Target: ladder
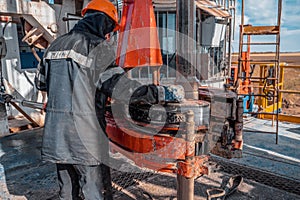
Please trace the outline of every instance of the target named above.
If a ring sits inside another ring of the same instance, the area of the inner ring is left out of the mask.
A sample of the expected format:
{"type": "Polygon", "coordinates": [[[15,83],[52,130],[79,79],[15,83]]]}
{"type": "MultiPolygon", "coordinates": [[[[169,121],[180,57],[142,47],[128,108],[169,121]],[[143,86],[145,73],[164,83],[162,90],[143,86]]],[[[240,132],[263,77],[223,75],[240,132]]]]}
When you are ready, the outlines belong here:
{"type": "Polygon", "coordinates": [[[247,96],[249,100],[252,98],[258,98],[258,100],[267,104],[270,104],[269,109],[263,109],[259,111],[252,112],[251,114],[266,115],[272,115],[272,126],[276,120],[276,132],[269,132],[261,131],[264,133],[276,134],[276,144],[278,144],[278,127],[279,111],[282,97],[280,90],[282,83],[281,84],[280,67],[280,30],[281,22],[282,0],[278,0],[277,23],[276,25],[264,26],[257,26],[244,24],[245,8],[245,0],[242,0],[241,19],[239,42],[238,67],[236,86],[238,95],[247,96]],[[271,59],[261,58],[257,59],[251,57],[251,46],[271,46],[275,47],[275,52],[271,59]],[[275,41],[269,42],[251,42],[251,36],[256,36],[258,35],[271,35],[275,36],[275,41]],[[260,73],[260,76],[254,77],[252,76],[253,68],[251,70],[251,65],[256,65],[254,64],[263,65],[267,67],[260,71],[269,69],[269,76],[268,73],[260,73]],[[259,83],[259,87],[253,88],[253,82],[259,83]],[[243,51],[247,46],[247,52],[243,51]]]}

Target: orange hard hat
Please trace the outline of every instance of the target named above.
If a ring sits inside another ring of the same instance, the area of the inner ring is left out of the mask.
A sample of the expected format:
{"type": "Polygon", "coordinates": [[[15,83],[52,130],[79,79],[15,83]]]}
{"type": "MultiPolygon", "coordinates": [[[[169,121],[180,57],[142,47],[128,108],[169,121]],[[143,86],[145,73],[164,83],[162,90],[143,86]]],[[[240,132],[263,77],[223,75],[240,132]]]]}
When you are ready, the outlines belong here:
{"type": "Polygon", "coordinates": [[[114,22],[115,22],[116,26],[114,30],[115,31],[119,29],[118,18],[118,13],[116,7],[108,0],[92,0],[87,4],[85,8],[82,9],[81,14],[83,16],[86,14],[87,10],[94,10],[102,12],[109,16],[114,22]]]}

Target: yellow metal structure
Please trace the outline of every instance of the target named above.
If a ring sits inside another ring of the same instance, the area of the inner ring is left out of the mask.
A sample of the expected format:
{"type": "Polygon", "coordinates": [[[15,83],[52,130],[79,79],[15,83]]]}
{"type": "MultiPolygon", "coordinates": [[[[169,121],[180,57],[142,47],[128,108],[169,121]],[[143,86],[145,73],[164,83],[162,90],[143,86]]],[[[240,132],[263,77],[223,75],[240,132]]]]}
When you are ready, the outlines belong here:
{"type": "MultiPolygon", "coordinates": [[[[300,117],[291,115],[279,114],[278,119],[280,121],[295,123],[300,124],[300,117]]],[[[272,119],[273,117],[272,115],[268,114],[264,114],[262,119],[272,119]]]]}
{"type": "MultiPolygon", "coordinates": [[[[259,65],[260,69],[260,77],[265,79],[260,79],[258,82],[259,86],[258,87],[259,91],[258,95],[259,94],[257,102],[257,103],[261,110],[262,108],[262,112],[275,112],[281,109],[282,107],[282,93],[279,93],[278,102],[273,103],[275,102],[269,100],[269,95],[267,94],[274,93],[277,87],[281,90],[283,89],[284,73],[283,66],[287,65],[285,64],[287,63],[280,63],[280,71],[278,79],[279,79],[277,84],[276,81],[273,85],[273,81],[275,81],[275,77],[274,76],[274,80],[266,80],[269,75],[268,71],[275,71],[275,67],[274,63],[271,64],[263,64],[259,65]]],[[[262,114],[258,117],[263,118],[263,114],[262,114]]]]}
{"type": "MultiPolygon", "coordinates": [[[[298,94],[300,94],[300,91],[294,90],[288,90],[284,89],[284,77],[285,69],[289,68],[294,69],[300,69],[300,66],[290,66],[285,63],[280,63],[279,67],[280,67],[279,79],[278,86],[279,90],[278,95],[279,95],[278,104],[277,103],[273,104],[268,101],[267,98],[263,97],[259,97],[258,101],[257,102],[258,106],[262,108],[264,113],[265,112],[272,112],[273,110],[277,110],[282,108],[283,98],[283,93],[298,94]]],[[[278,116],[278,120],[281,121],[296,123],[300,123],[300,117],[291,115],[279,114],[278,116]]],[[[267,69],[268,67],[273,68],[275,64],[261,64],[260,67],[260,75],[261,77],[265,77],[267,73],[267,69]]],[[[259,81],[259,94],[263,95],[266,92],[270,91],[274,91],[274,88],[270,87],[262,87],[264,85],[263,81],[259,81]]],[[[269,114],[259,114],[258,117],[262,119],[273,119],[273,115],[269,114]]]]}

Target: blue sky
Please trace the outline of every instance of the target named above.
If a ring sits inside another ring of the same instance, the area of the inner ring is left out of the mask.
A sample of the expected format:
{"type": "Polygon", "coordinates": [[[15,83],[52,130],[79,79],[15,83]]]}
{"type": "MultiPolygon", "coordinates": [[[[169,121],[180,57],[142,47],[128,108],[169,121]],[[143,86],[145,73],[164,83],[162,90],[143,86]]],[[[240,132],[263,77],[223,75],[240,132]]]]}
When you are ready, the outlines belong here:
{"type": "MultiPolygon", "coordinates": [[[[282,10],[281,41],[281,51],[286,52],[300,52],[300,0],[283,0],[282,10]]],[[[245,24],[260,25],[276,25],[277,21],[277,8],[278,0],[245,0],[245,24]]],[[[241,10],[241,0],[237,0],[237,9],[235,39],[233,45],[233,51],[236,52],[238,51],[239,29],[241,10]]],[[[271,42],[275,41],[275,36],[253,36],[251,40],[256,42],[263,41],[267,41],[271,42]]],[[[259,46],[255,47],[251,46],[252,50],[250,51],[275,51],[275,46],[267,47],[259,46]]]]}

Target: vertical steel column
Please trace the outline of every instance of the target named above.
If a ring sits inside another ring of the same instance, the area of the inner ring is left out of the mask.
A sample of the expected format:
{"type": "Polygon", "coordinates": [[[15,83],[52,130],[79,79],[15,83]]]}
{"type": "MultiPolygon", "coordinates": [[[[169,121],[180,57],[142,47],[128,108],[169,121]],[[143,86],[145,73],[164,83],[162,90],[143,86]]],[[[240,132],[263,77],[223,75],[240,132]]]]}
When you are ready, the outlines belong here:
{"type": "Polygon", "coordinates": [[[198,99],[198,86],[196,80],[196,58],[195,54],[196,46],[195,36],[196,30],[195,32],[196,26],[196,10],[194,0],[177,0],[177,17],[176,21],[177,25],[177,56],[176,60],[177,66],[177,71],[181,74],[188,80],[189,84],[187,86],[186,80],[180,80],[179,76],[177,76],[177,83],[181,84],[184,86],[186,93],[186,98],[194,99],[198,99]]]}
{"type": "MultiPolygon", "coordinates": [[[[195,146],[194,142],[195,138],[195,130],[194,115],[193,111],[190,110],[186,115],[186,122],[185,126],[186,136],[186,144],[187,142],[186,149],[186,155],[187,155],[186,159],[187,163],[190,160],[195,159],[194,155],[195,153],[195,146]]],[[[181,175],[177,174],[177,200],[194,200],[194,178],[187,178],[181,175]]]]}
{"type": "Polygon", "coordinates": [[[242,0],[241,18],[240,30],[239,41],[239,47],[238,64],[238,77],[242,77],[242,68],[241,70],[242,66],[241,66],[242,64],[242,58],[243,46],[244,36],[243,38],[244,32],[244,10],[245,6],[244,4],[244,0],[242,0]]]}
{"type": "MultiPolygon", "coordinates": [[[[202,68],[201,61],[201,55],[202,51],[201,46],[201,36],[202,38],[201,31],[201,13],[200,9],[196,9],[196,14],[197,18],[196,22],[197,26],[196,25],[197,30],[196,39],[196,70],[196,75],[199,80],[203,80],[202,68]]],[[[204,65],[203,67],[205,67],[204,65]]]]}
{"type": "Polygon", "coordinates": [[[0,103],[0,136],[5,135],[9,133],[8,122],[7,118],[6,107],[4,103],[0,103]]]}
{"type": "MultiPolygon", "coordinates": [[[[3,73],[2,60],[6,55],[7,49],[6,50],[6,45],[4,37],[1,37],[0,40],[1,45],[0,46],[0,96],[1,94],[0,98],[0,136],[4,135],[8,133],[9,133],[8,122],[7,117],[6,106],[4,102],[1,102],[3,100],[2,98],[2,94],[5,92],[4,81],[3,73]]],[[[6,27],[8,23],[6,23],[4,28],[3,32],[4,34],[5,27],[6,27]]]]}
{"type": "Polygon", "coordinates": [[[277,42],[276,51],[276,58],[275,58],[277,62],[275,63],[276,77],[276,94],[277,102],[276,121],[276,144],[278,144],[279,140],[279,102],[283,100],[278,99],[281,97],[280,92],[279,82],[280,70],[280,36],[281,24],[282,6],[282,0],[278,0],[278,14],[277,25],[279,29],[279,31],[277,35],[276,36],[276,44],[277,42]]]}
{"type": "MultiPolygon", "coordinates": [[[[230,77],[231,75],[231,70],[232,56],[232,52],[231,48],[232,44],[232,20],[230,17],[229,22],[229,23],[228,27],[229,25],[228,44],[228,48],[227,46],[228,54],[228,61],[227,76],[230,77]]],[[[233,26],[235,26],[234,24],[233,26]]]]}

